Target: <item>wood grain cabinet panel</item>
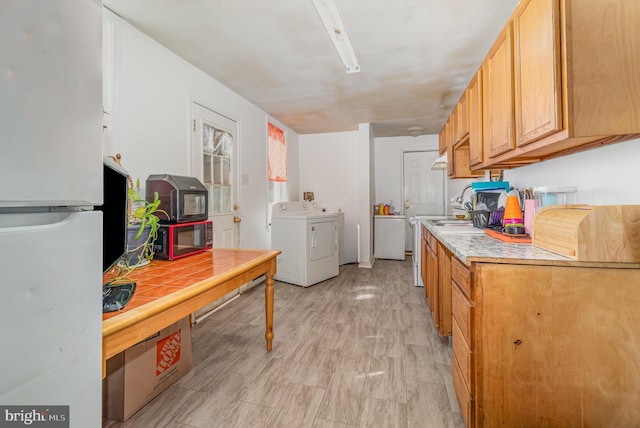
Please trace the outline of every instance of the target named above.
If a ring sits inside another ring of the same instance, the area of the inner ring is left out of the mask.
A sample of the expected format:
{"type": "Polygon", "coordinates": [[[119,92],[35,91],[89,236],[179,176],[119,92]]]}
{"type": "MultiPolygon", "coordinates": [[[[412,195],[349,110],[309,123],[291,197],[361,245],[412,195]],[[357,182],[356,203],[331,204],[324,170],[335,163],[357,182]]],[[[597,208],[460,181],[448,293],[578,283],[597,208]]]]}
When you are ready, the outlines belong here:
{"type": "Polygon", "coordinates": [[[468,135],[469,130],[468,123],[469,114],[467,98],[467,91],[465,90],[462,95],[456,106],[456,143],[464,140],[468,135]]]}
{"type": "Polygon", "coordinates": [[[482,88],[481,83],[483,70],[479,69],[471,81],[467,90],[467,99],[469,114],[469,164],[472,166],[482,163],[484,159],[483,155],[482,120],[482,88]]]}
{"type": "Polygon", "coordinates": [[[437,303],[435,322],[439,332],[440,336],[450,336],[452,327],[451,282],[451,265],[452,253],[442,243],[438,242],[437,254],[438,256],[438,278],[437,303]]]}
{"type": "Polygon", "coordinates": [[[485,155],[491,158],[515,149],[514,118],[513,75],[513,49],[512,22],[509,21],[499,36],[486,58],[482,66],[483,86],[483,136],[485,155]]]}
{"type": "Polygon", "coordinates": [[[474,279],[478,286],[475,316],[477,320],[476,395],[477,426],[582,426],[605,427],[640,426],[640,335],[640,267],[636,264],[611,264],[607,267],[577,265],[573,266],[500,264],[478,263],[475,268],[474,279]]]}
{"type": "Polygon", "coordinates": [[[559,6],[557,0],[526,0],[514,17],[515,49],[514,75],[515,91],[516,135],[517,145],[523,146],[536,140],[562,130],[561,77],[560,57],[559,6]]]}
{"type": "Polygon", "coordinates": [[[636,0],[618,0],[611,2],[599,0],[521,0],[505,29],[498,38],[482,65],[483,75],[482,79],[484,160],[476,166],[485,169],[518,166],[640,137],[640,87],[637,83],[640,64],[640,2],[636,0]],[[510,81],[508,77],[510,44],[512,45],[512,72],[510,81]],[[511,122],[507,121],[511,106],[511,122]]]}
{"type": "Polygon", "coordinates": [[[475,380],[474,377],[474,369],[475,369],[473,357],[473,353],[463,335],[460,331],[460,327],[454,316],[452,327],[452,342],[453,354],[458,365],[463,379],[471,396],[475,390],[474,385],[475,380]]]}
{"type": "Polygon", "coordinates": [[[458,362],[454,359],[452,362],[452,374],[454,390],[460,406],[465,426],[470,428],[476,426],[475,421],[475,411],[474,402],[471,395],[466,386],[458,362]]]}
{"type": "MultiPolygon", "coordinates": [[[[475,342],[474,317],[474,306],[464,295],[458,286],[457,287],[454,282],[452,285],[452,315],[458,325],[459,332],[461,333],[467,343],[469,348],[473,351],[475,342]]],[[[451,334],[456,334],[455,329],[451,334]]]]}
{"type": "Polygon", "coordinates": [[[472,292],[471,273],[462,262],[458,259],[454,257],[452,260],[452,278],[457,284],[465,294],[466,298],[472,300],[473,298],[472,292]]]}

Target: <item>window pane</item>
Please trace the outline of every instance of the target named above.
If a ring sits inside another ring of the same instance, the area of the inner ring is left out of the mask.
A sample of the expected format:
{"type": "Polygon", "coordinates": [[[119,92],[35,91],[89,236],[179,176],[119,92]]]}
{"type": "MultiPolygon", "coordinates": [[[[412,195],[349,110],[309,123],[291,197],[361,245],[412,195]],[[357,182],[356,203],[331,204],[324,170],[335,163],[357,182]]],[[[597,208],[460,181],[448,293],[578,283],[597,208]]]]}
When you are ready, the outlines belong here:
{"type": "Polygon", "coordinates": [[[213,156],[213,183],[216,184],[221,184],[223,183],[222,178],[222,158],[219,156],[213,156]]]}
{"type": "Polygon", "coordinates": [[[212,183],[212,175],[213,171],[212,170],[211,155],[207,154],[203,154],[203,182],[206,183],[212,183]]]}
{"type": "Polygon", "coordinates": [[[230,185],[230,160],[227,158],[223,159],[222,160],[222,184],[226,185],[230,185]]]}
{"type": "Polygon", "coordinates": [[[214,212],[213,201],[213,185],[207,184],[205,187],[207,188],[209,195],[209,200],[208,205],[209,203],[208,211],[209,213],[213,213],[214,212]]]}
{"type": "Polygon", "coordinates": [[[218,186],[214,186],[213,191],[213,211],[214,213],[218,213],[222,212],[222,195],[221,188],[218,186]]]}
{"type": "Polygon", "coordinates": [[[223,189],[223,212],[229,212],[231,211],[231,207],[230,198],[231,197],[230,186],[224,186],[223,189]]]}
{"type": "Polygon", "coordinates": [[[215,129],[209,125],[203,122],[203,151],[206,153],[212,153],[214,149],[214,135],[215,129]]]}

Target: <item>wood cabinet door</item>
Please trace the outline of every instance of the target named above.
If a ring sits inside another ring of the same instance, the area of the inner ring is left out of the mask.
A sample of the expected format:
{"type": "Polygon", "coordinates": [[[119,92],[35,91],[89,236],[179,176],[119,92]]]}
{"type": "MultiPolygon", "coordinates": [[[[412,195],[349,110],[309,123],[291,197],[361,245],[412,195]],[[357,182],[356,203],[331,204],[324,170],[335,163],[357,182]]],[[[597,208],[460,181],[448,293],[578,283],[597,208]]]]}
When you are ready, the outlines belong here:
{"type": "Polygon", "coordinates": [[[424,226],[421,226],[421,230],[420,255],[420,273],[421,277],[424,287],[424,293],[426,298],[429,298],[427,285],[429,272],[428,259],[428,252],[429,252],[427,240],[428,236],[424,226]]]}
{"type": "Polygon", "coordinates": [[[476,165],[483,162],[483,150],[482,127],[482,111],[481,82],[482,70],[478,70],[471,81],[467,91],[467,100],[469,111],[469,157],[470,165],[476,165]]]}
{"type": "Polygon", "coordinates": [[[428,295],[430,309],[435,322],[437,307],[437,291],[439,278],[438,273],[438,258],[436,249],[429,245],[427,255],[427,282],[425,282],[425,288],[428,295]]]}
{"type": "Polygon", "coordinates": [[[467,91],[465,90],[462,95],[456,107],[456,134],[455,143],[464,140],[467,135],[469,131],[468,124],[468,120],[469,112],[468,108],[467,91]]]}
{"type": "Polygon", "coordinates": [[[562,130],[562,122],[561,87],[559,7],[557,0],[530,0],[519,8],[519,12],[514,18],[514,33],[515,41],[514,64],[516,142],[519,147],[562,130]]]}
{"type": "Polygon", "coordinates": [[[487,157],[494,157],[515,149],[514,121],[513,56],[512,22],[509,21],[492,47],[483,64],[483,138],[487,157]]]}
{"type": "Polygon", "coordinates": [[[451,336],[452,323],[451,280],[451,261],[452,253],[442,244],[438,241],[438,276],[437,303],[437,312],[436,323],[440,336],[451,336]]]}
{"type": "Polygon", "coordinates": [[[640,270],[634,269],[517,265],[480,263],[476,265],[475,280],[479,288],[476,313],[481,319],[476,325],[478,358],[476,385],[481,391],[478,406],[482,408],[478,421],[486,427],[558,426],[575,427],[638,427],[640,419],[638,404],[640,400],[640,342],[637,334],[640,330],[640,288],[640,270]]]}
{"type": "Polygon", "coordinates": [[[449,177],[453,178],[455,173],[455,161],[453,145],[454,147],[455,123],[455,114],[452,113],[448,121],[446,126],[447,132],[446,131],[447,139],[447,172],[449,177]]]}

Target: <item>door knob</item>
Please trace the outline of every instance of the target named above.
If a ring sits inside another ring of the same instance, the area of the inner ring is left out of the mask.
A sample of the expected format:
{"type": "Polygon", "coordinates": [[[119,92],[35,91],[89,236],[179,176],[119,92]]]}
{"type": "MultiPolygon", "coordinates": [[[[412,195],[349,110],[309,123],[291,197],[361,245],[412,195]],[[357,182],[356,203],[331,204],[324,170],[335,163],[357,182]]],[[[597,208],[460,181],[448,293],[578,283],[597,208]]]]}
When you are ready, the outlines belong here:
{"type": "Polygon", "coordinates": [[[241,218],[237,216],[234,216],[233,221],[235,223],[239,223],[241,222],[241,218]]]}

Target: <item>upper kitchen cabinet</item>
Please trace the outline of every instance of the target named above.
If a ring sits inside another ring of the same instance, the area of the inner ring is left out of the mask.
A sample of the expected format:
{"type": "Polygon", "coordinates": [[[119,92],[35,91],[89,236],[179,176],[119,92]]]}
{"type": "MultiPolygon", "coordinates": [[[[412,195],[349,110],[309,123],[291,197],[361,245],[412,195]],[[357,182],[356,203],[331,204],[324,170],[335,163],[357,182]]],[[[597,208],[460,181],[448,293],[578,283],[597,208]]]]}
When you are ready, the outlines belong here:
{"type": "Polygon", "coordinates": [[[637,138],[640,133],[640,86],[637,82],[640,68],[640,2],[633,0],[604,1],[600,0],[522,0],[482,65],[484,114],[483,122],[484,160],[477,166],[483,168],[512,167],[611,143],[637,138]]]}
{"type": "Polygon", "coordinates": [[[562,130],[561,78],[560,55],[559,7],[556,0],[534,0],[525,2],[527,6],[518,10],[514,17],[515,39],[515,55],[514,72],[516,116],[515,117],[517,146],[523,146],[538,139],[562,130]]]}
{"type": "Polygon", "coordinates": [[[440,133],[439,138],[440,143],[445,146],[448,157],[447,171],[450,178],[473,178],[485,175],[483,171],[472,169],[470,163],[470,147],[471,131],[470,126],[472,122],[480,120],[477,115],[476,110],[472,111],[469,101],[470,97],[470,88],[468,87],[461,96],[440,133]]]}
{"type": "Polygon", "coordinates": [[[467,92],[467,100],[469,115],[468,121],[469,149],[469,162],[471,166],[480,164],[483,160],[482,118],[482,88],[481,84],[482,72],[481,68],[474,76],[469,85],[467,92]]]}
{"type": "Polygon", "coordinates": [[[467,91],[465,90],[462,95],[456,106],[455,110],[456,124],[456,142],[463,141],[467,136],[469,131],[468,124],[468,117],[469,115],[467,99],[467,91]]]}
{"type": "Polygon", "coordinates": [[[514,90],[513,77],[513,50],[512,23],[510,20],[505,27],[489,52],[482,66],[483,106],[483,140],[485,156],[492,158],[515,149],[514,119],[514,99],[513,94],[514,90]]]}

